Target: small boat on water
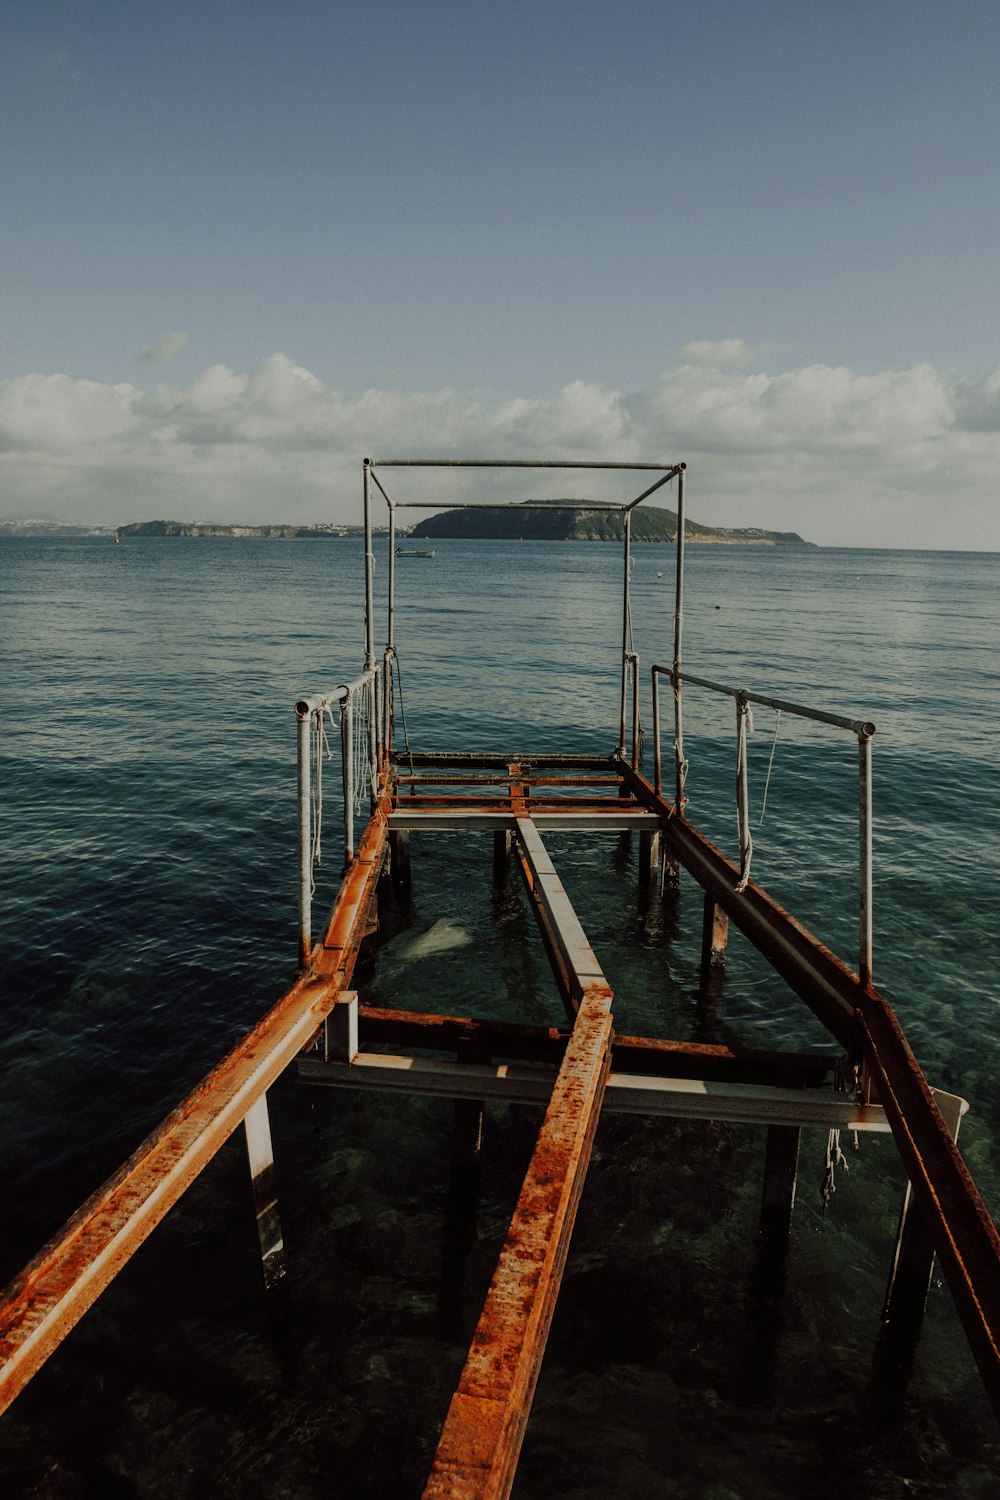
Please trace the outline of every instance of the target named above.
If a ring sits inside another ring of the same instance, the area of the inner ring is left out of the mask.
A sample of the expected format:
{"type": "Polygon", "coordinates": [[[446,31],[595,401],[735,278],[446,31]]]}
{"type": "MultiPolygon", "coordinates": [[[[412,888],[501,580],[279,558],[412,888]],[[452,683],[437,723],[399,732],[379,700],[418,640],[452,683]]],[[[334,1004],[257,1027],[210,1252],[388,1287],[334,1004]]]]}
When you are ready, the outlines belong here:
{"type": "Polygon", "coordinates": [[[407,549],[396,547],[396,557],[423,558],[433,558],[435,555],[435,550],[407,549]]]}

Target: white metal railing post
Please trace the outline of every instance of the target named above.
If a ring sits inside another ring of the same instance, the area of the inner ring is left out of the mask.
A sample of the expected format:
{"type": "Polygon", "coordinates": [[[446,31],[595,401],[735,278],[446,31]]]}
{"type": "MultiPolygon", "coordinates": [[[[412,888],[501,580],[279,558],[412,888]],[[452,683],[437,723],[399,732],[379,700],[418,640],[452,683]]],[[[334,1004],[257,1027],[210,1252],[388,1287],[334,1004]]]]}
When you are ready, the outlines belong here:
{"type": "Polygon", "coordinates": [[[350,686],[345,692],[341,707],[342,762],[343,768],[345,844],[345,867],[352,863],[354,852],[354,803],[355,797],[354,774],[353,696],[350,686]]]}
{"type": "Polygon", "coordinates": [[[623,760],[626,754],[627,732],[627,679],[629,660],[630,590],[630,556],[631,512],[627,509],[623,513],[623,605],[622,628],[622,655],[621,672],[619,753],[623,760]]]}
{"type": "Polygon", "coordinates": [[[737,751],[736,784],[737,814],[740,861],[740,889],[744,888],[748,880],[752,850],[752,840],[750,832],[747,757],[747,735],[750,718],[750,707],[745,693],[741,692],[736,699],[737,725],[737,751]]]}
{"type": "Polygon", "coordinates": [[[858,737],[859,759],[859,976],[863,987],[870,990],[873,980],[873,933],[872,810],[872,757],[871,734],[862,732],[858,737]]]}
{"type": "Polygon", "coordinates": [[[654,664],[651,671],[651,680],[654,738],[654,781],[655,791],[659,795],[662,789],[661,736],[660,713],[659,682],[660,673],[654,664]]]}
{"type": "Polygon", "coordinates": [[[312,868],[311,813],[311,745],[312,711],[300,703],[296,705],[297,724],[298,792],[298,908],[299,964],[304,969],[308,966],[312,952],[311,931],[312,868]]]}
{"type": "Polygon", "coordinates": [[[677,541],[675,604],[673,627],[674,646],[672,679],[674,704],[675,782],[675,812],[682,817],[684,806],[684,766],[681,669],[682,652],[684,587],[685,519],[684,498],[685,476],[683,470],[678,473],[677,541]]]}

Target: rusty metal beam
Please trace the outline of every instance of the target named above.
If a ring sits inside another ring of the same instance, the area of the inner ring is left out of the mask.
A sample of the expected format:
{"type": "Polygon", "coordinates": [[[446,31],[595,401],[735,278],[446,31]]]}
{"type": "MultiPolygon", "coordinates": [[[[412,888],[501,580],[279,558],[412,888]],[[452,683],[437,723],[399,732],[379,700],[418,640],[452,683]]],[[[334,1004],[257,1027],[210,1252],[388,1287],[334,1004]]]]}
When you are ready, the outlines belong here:
{"type": "Polygon", "coordinates": [[[551,1096],[539,1136],[462,1374],[445,1421],[431,1474],[424,1492],[425,1500],[498,1500],[509,1495],[558,1293],[602,1103],[609,1065],[612,1029],[611,992],[590,991],[582,1003],[551,1096]]]}
{"type": "Polygon", "coordinates": [[[160,1125],[117,1172],[79,1210],[0,1296],[0,1411],[5,1409],[191,1184],[292,1059],[316,1033],[350,977],[371,906],[386,844],[386,803],[373,814],[356,859],[344,879],[324,946],[313,950],[314,965],[160,1125]]]}

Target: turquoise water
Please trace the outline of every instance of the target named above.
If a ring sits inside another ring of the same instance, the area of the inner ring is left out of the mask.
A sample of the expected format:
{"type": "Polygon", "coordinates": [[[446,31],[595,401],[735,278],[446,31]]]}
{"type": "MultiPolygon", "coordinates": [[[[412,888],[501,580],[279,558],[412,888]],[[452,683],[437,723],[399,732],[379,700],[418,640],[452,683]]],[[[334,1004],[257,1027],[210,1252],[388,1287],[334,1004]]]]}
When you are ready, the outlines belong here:
{"type": "MultiPolygon", "coordinates": [[[[294,699],[355,674],[363,651],[359,542],[9,540],[0,544],[4,819],[0,891],[3,979],[0,1116],[4,1190],[0,1271],[10,1276],[281,991],[295,962],[294,699]]],[[[401,1496],[418,1494],[538,1124],[531,1109],[494,1110],[488,1119],[482,1210],[462,1283],[445,1237],[449,1105],[306,1091],[287,1079],[277,1088],[273,1121],[292,1279],[278,1307],[262,1298],[243,1158],[231,1143],[0,1424],[0,1492],[14,1496],[401,1496]]],[[[935,1287],[915,1372],[898,1410],[886,1412],[870,1392],[871,1358],[902,1182],[891,1141],[864,1139],[825,1214],[818,1194],[824,1141],[805,1136],[788,1284],[776,1302],[754,1268],[754,1226],[763,1144],[755,1132],[610,1119],[601,1127],[515,1495],[668,1496],[998,1495],[996,1430],[944,1288],[935,1287]]],[[[691,547],[687,581],[685,661],[689,671],[875,721],[875,968],[933,1082],[970,1098],[962,1147],[994,1215],[1000,1205],[996,930],[1000,819],[995,730],[1000,706],[1000,556],[691,547]]],[[[415,747],[609,751],[617,736],[621,557],[605,545],[440,542],[434,561],[400,561],[397,633],[410,738],[415,747]]],[[[700,901],[687,885],[671,920],[642,906],[632,850],[607,839],[550,839],[555,861],[615,989],[620,1029],[823,1050],[824,1034],[735,937],[720,1006],[708,1015],[696,996],[700,901]]],[[[365,983],[384,1002],[552,1023],[561,1017],[545,959],[517,886],[493,889],[487,845],[446,836],[413,841],[413,899],[389,915],[384,956],[365,983]],[[447,916],[472,940],[430,963],[408,955],[408,940],[447,916]]],[[[776,721],[760,709],[749,747],[755,876],[851,963],[855,957],[856,753],[851,737],[780,720],[763,824],[758,820],[776,721]]],[[[733,706],[692,688],[686,695],[689,815],[729,852],[735,852],[733,706]]],[[[672,550],[640,545],[633,568],[634,618],[649,722],[647,665],[671,658],[672,550]]],[[[319,896],[331,898],[338,865],[335,809],[330,830],[319,896]]]]}

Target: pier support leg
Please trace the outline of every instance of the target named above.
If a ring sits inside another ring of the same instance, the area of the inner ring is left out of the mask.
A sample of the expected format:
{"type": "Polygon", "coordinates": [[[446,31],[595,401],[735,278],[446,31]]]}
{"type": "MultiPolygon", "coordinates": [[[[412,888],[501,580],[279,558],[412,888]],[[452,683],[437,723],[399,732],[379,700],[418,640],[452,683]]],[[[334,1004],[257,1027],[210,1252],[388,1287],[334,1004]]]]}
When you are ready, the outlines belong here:
{"type": "Polygon", "coordinates": [[[358,1054],[358,996],[356,991],[343,991],[324,1022],[323,1043],[323,1061],[328,1062],[333,1061],[350,1064],[358,1054]]]}
{"type": "Polygon", "coordinates": [[[701,977],[704,984],[711,969],[724,961],[728,943],[729,920],[728,915],[707,891],[704,900],[701,952],[701,977]]]}
{"type": "Polygon", "coordinates": [[[277,1202],[276,1181],[266,1092],[258,1098],[245,1117],[244,1123],[265,1286],[269,1292],[282,1281],[287,1271],[277,1202]]]}
{"type": "Polygon", "coordinates": [[[639,848],[639,883],[643,889],[655,889],[659,865],[660,833],[642,831],[640,835],[639,848]]]}
{"type": "Polygon", "coordinates": [[[411,887],[410,840],[409,832],[404,830],[394,830],[389,833],[390,853],[393,885],[397,891],[409,891],[411,887]]]}
{"type": "Polygon", "coordinates": [[[493,836],[493,876],[496,883],[503,883],[507,875],[512,845],[512,835],[510,830],[496,830],[493,836]]]}
{"type": "MultiPolygon", "coordinates": [[[[874,1363],[875,1388],[887,1418],[892,1419],[902,1399],[918,1342],[932,1278],[935,1254],[909,1180],[905,1190],[883,1311],[883,1320],[874,1363]]],[[[961,1101],[954,1096],[937,1093],[937,1101],[953,1139],[957,1140],[961,1118],[961,1101]]]]}
{"type": "MultiPolygon", "coordinates": [[[[442,1279],[439,1307],[442,1330],[456,1336],[463,1333],[463,1313],[462,1296],[467,1258],[476,1238],[476,1223],[481,1181],[481,1155],[486,1102],[479,1100],[456,1099],[453,1104],[449,1182],[442,1251],[442,1279]]],[[[488,1053],[479,1041],[467,1037],[457,1048],[457,1061],[479,1062],[488,1060],[488,1053]]]]}
{"type": "Polygon", "coordinates": [[[768,1127],[760,1223],[760,1230],[766,1253],[784,1256],[787,1252],[795,1196],[800,1138],[800,1127],[772,1125],[768,1127]]]}

